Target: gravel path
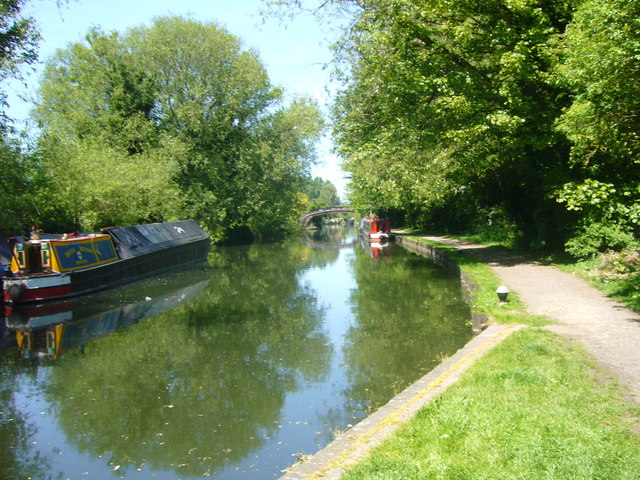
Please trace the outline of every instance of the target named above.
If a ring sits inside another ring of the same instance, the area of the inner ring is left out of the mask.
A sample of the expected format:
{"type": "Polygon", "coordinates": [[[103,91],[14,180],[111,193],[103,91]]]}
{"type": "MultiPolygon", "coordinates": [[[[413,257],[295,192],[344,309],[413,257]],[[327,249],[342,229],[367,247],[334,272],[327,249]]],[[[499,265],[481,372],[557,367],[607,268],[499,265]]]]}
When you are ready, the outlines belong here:
{"type": "Polygon", "coordinates": [[[499,250],[445,237],[429,236],[425,238],[456,247],[488,264],[506,286],[517,293],[526,305],[531,314],[544,315],[556,321],[549,329],[563,336],[578,341],[606,371],[622,385],[625,395],[640,404],[640,315],[613,301],[581,279],[552,267],[533,262],[518,256],[507,254],[499,250]]]}

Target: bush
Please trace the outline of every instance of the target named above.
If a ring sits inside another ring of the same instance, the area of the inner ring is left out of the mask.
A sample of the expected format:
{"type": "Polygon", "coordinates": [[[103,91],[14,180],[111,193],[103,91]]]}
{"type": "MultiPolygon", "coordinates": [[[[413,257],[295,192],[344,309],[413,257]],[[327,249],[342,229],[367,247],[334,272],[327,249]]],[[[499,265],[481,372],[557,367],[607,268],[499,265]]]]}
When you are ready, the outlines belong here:
{"type": "Polygon", "coordinates": [[[598,276],[604,279],[611,277],[628,277],[640,272],[640,248],[629,248],[621,252],[609,251],[601,254],[595,271],[598,276]]]}
{"type": "Polygon", "coordinates": [[[598,254],[611,250],[619,252],[637,246],[638,244],[633,234],[620,225],[612,223],[606,223],[594,222],[583,227],[576,236],[567,241],[565,249],[571,255],[577,258],[582,259],[591,258],[598,254]]]}

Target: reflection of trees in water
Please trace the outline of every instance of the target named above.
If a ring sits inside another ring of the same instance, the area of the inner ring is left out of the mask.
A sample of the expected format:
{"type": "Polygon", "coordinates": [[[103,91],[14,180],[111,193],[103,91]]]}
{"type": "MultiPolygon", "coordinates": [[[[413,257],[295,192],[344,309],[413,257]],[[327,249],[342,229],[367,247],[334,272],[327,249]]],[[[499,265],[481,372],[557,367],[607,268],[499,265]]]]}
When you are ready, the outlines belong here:
{"type": "Polygon", "coordinates": [[[357,233],[355,229],[341,226],[339,227],[324,227],[320,229],[310,230],[305,231],[303,237],[305,244],[314,249],[326,249],[333,250],[335,254],[330,257],[335,261],[339,255],[338,248],[351,248],[357,244],[357,233]]]}
{"type": "Polygon", "coordinates": [[[328,227],[317,230],[307,231],[296,241],[291,243],[291,252],[300,252],[305,259],[304,265],[304,269],[323,268],[336,262],[340,256],[340,248],[352,248],[357,242],[357,236],[356,232],[353,228],[337,227],[328,227]]]}
{"type": "Polygon", "coordinates": [[[41,453],[38,446],[33,444],[33,438],[37,431],[37,426],[29,421],[16,403],[14,392],[18,390],[18,382],[22,381],[30,383],[36,381],[25,374],[16,374],[17,368],[15,352],[11,351],[0,352],[0,477],[6,479],[46,478],[50,479],[63,478],[61,473],[56,474],[51,472],[51,460],[41,453]]]}
{"type": "Polygon", "coordinates": [[[424,258],[399,249],[394,250],[392,262],[385,259],[373,260],[359,249],[354,266],[358,288],[352,292],[352,303],[357,322],[349,331],[344,349],[345,361],[349,366],[351,386],[344,394],[351,406],[346,411],[369,407],[376,409],[417,379],[421,371],[425,373],[437,365],[443,357],[453,354],[472,334],[469,324],[471,310],[464,300],[459,281],[449,276],[442,270],[424,258]]]}
{"type": "Polygon", "coordinates": [[[56,362],[48,394],[51,402],[57,406],[61,424],[70,440],[79,450],[106,456],[111,464],[121,465],[121,470],[147,464],[153,469],[170,470],[186,475],[204,475],[244,458],[274,433],[286,393],[295,389],[299,381],[319,379],[327,371],[331,348],[325,335],[317,331],[322,315],[310,291],[299,290],[295,274],[301,265],[290,259],[291,251],[281,243],[270,246],[234,248],[215,253],[210,260],[215,264],[214,275],[203,293],[196,299],[86,347],[84,355],[74,352],[56,362]]]}

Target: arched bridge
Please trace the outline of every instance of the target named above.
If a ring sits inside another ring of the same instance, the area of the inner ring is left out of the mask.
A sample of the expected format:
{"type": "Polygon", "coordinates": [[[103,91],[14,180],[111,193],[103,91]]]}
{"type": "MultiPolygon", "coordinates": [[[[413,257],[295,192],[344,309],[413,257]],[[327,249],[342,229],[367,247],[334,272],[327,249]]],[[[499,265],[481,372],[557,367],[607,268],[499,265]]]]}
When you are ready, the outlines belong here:
{"type": "Polygon", "coordinates": [[[310,222],[313,217],[333,214],[338,213],[352,213],[351,209],[344,207],[332,207],[330,208],[320,209],[308,212],[304,214],[299,217],[299,221],[301,225],[305,226],[309,225],[310,222]]]}

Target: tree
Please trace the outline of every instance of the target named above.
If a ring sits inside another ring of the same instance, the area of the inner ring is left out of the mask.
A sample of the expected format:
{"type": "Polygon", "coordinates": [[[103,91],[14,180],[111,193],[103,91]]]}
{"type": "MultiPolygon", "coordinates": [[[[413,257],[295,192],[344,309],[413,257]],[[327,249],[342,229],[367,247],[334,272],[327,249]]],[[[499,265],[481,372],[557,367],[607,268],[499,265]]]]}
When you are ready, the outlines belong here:
{"type": "Polygon", "coordinates": [[[340,199],[337,193],[337,189],[329,180],[325,180],[320,177],[316,177],[308,180],[305,192],[310,202],[309,210],[313,210],[332,207],[341,205],[340,199]]]}
{"type": "MultiPolygon", "coordinates": [[[[21,11],[27,0],[1,0],[0,5],[0,82],[10,78],[21,78],[21,66],[30,65],[37,61],[37,46],[40,39],[39,33],[32,18],[25,18],[21,16],[21,11]]],[[[8,126],[8,119],[5,112],[7,105],[7,99],[5,91],[0,91],[0,126],[4,135],[8,126]]]]}
{"type": "Polygon", "coordinates": [[[562,90],[555,85],[549,71],[554,61],[554,43],[572,16],[569,2],[456,2],[442,1],[430,2],[428,8],[420,2],[376,0],[362,3],[363,7],[342,44],[346,87],[339,97],[335,107],[336,137],[347,171],[351,172],[355,203],[366,209],[373,205],[384,208],[405,210],[418,221],[435,220],[439,211],[445,211],[448,224],[456,218],[467,227],[484,211],[498,211],[512,219],[530,240],[545,239],[563,222],[553,220],[563,214],[547,197],[563,172],[563,161],[566,150],[562,137],[554,129],[555,114],[562,106],[562,90]]]}
{"type": "Polygon", "coordinates": [[[628,0],[592,0],[582,3],[564,37],[562,62],[557,67],[559,77],[575,94],[571,105],[558,119],[557,126],[571,141],[571,165],[573,169],[572,181],[566,183],[556,191],[556,199],[580,217],[574,234],[568,245],[570,252],[578,256],[587,256],[611,248],[620,249],[632,244],[640,231],[640,85],[637,80],[640,69],[640,3],[628,0]]]}
{"type": "Polygon", "coordinates": [[[17,141],[0,135],[0,236],[10,236],[22,233],[30,219],[38,215],[32,199],[37,184],[38,172],[37,164],[32,157],[25,155],[17,141]]]}
{"type": "Polygon", "coordinates": [[[172,180],[178,159],[186,154],[187,147],[158,130],[153,112],[155,85],[141,67],[137,57],[127,48],[118,34],[105,34],[93,29],[86,37],[86,44],[76,44],[59,52],[47,63],[39,94],[40,98],[35,114],[42,131],[39,141],[39,149],[48,180],[48,199],[74,223],[66,227],[92,230],[103,226],[176,219],[181,206],[179,190],[172,180]]]}
{"type": "Polygon", "coordinates": [[[334,107],[335,136],[347,170],[351,173],[351,205],[363,212],[374,206],[405,211],[410,221],[448,227],[501,229],[522,234],[530,243],[558,249],[566,245],[572,254],[585,257],[606,249],[637,245],[640,216],[640,89],[636,76],[640,68],[640,3],[630,0],[494,0],[479,2],[474,0],[418,2],[414,0],[331,0],[324,2],[292,0],[266,1],[277,14],[307,10],[332,14],[347,10],[352,17],[336,50],[345,86],[334,107]]]}
{"type": "MultiPolygon", "coordinates": [[[[0,88],[0,234],[11,235],[21,233],[27,218],[35,215],[34,208],[28,197],[33,193],[34,183],[33,159],[24,155],[18,140],[12,138],[13,130],[6,112],[8,106],[6,92],[0,88]]],[[[21,79],[21,68],[34,63],[37,59],[37,47],[40,37],[33,19],[23,17],[20,12],[26,2],[22,0],[2,0],[0,4],[0,83],[10,78],[21,79]]]]}
{"type": "Polygon", "coordinates": [[[58,184],[58,198],[69,198],[67,192],[76,188],[76,182],[61,175],[61,169],[69,167],[75,172],[90,165],[111,164],[110,171],[127,170],[126,174],[99,180],[110,187],[101,189],[86,178],[83,183],[84,193],[76,195],[72,202],[80,211],[92,214],[89,224],[97,225],[107,220],[120,222],[137,217],[141,220],[190,217],[200,222],[218,239],[232,228],[247,227],[260,231],[287,227],[297,213],[291,208],[314,155],[313,144],[323,126],[318,107],[310,100],[300,99],[285,107],[281,103],[281,90],[271,85],[266,72],[255,51],[242,49],[241,41],[214,23],[202,23],[178,17],[157,18],[152,26],[135,28],[123,34],[91,31],[86,41],[61,52],[49,63],[41,89],[41,100],[37,115],[44,129],[41,145],[54,179],[58,184]],[[125,205],[117,201],[128,189],[133,200],[125,205]]]}

